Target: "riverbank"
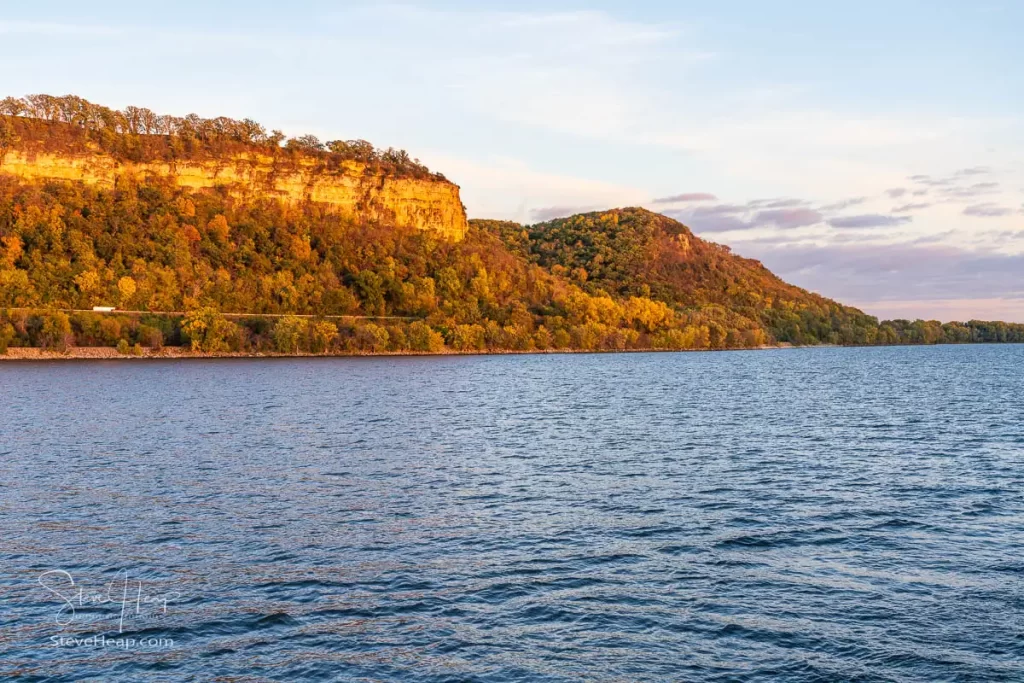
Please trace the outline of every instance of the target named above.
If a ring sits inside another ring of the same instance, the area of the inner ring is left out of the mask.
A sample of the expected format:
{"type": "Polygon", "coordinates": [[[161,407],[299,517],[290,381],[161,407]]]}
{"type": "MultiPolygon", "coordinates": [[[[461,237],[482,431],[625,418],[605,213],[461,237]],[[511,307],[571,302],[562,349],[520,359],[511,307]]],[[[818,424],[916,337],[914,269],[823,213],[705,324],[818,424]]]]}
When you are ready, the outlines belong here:
{"type": "MultiPolygon", "coordinates": [[[[211,359],[304,358],[356,357],[455,356],[498,355],[548,355],[553,354],[681,352],[676,350],[656,349],[593,350],[560,349],[520,351],[514,350],[462,351],[448,349],[438,352],[397,351],[375,352],[353,352],[318,354],[308,353],[246,352],[202,352],[183,347],[165,347],[161,349],[142,348],[141,355],[121,354],[113,347],[73,347],[64,352],[28,347],[9,347],[6,354],[0,354],[0,361],[71,361],[94,360],[121,360],[128,361],[168,359],[211,359]]],[[[735,351],[797,348],[790,344],[762,346],[748,349],[715,349],[735,351]]],[[[712,351],[709,349],[684,351],[687,352],[712,351]]]]}

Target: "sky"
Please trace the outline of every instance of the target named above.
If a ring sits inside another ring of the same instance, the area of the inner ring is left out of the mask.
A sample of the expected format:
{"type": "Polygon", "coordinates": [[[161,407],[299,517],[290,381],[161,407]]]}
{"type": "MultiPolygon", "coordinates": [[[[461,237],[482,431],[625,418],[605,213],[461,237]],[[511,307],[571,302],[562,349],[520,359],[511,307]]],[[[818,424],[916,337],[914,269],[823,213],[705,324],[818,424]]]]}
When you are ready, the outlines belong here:
{"type": "Polygon", "coordinates": [[[884,318],[1024,320],[1024,40],[1024,1],[867,0],[856,3],[785,0],[542,2],[268,2],[22,2],[0,0],[0,95],[75,94],[112,107],[145,106],[160,113],[251,118],[292,135],[312,133],[323,139],[360,139],[402,148],[459,184],[470,216],[531,223],[586,210],[640,205],[679,219],[700,235],[761,261],[784,279],[884,318]]]}

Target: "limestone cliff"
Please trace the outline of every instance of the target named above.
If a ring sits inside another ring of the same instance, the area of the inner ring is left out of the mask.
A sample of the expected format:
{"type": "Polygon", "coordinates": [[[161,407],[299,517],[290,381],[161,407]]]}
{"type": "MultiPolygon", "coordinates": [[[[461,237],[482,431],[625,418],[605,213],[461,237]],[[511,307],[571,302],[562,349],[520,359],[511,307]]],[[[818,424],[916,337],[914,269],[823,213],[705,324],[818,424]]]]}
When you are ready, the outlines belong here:
{"type": "Polygon", "coordinates": [[[424,230],[435,230],[451,240],[462,240],[468,228],[465,211],[460,199],[458,186],[440,179],[395,177],[368,170],[365,164],[349,161],[328,166],[315,158],[277,159],[268,155],[242,153],[228,159],[138,163],[120,160],[98,151],[88,154],[43,153],[12,148],[0,157],[0,172],[28,179],[71,180],[112,187],[119,176],[129,174],[137,177],[160,176],[173,180],[177,185],[194,189],[225,187],[233,195],[241,198],[268,196],[291,202],[308,201],[324,203],[353,218],[424,230]]]}

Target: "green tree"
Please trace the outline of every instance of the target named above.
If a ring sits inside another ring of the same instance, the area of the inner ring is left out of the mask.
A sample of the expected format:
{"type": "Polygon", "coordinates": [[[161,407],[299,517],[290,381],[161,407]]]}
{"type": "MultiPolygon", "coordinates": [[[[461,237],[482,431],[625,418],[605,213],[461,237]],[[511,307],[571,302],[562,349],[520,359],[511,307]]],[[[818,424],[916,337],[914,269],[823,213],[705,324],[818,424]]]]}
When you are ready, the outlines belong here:
{"type": "Polygon", "coordinates": [[[408,326],[407,333],[408,342],[410,350],[434,353],[438,353],[444,349],[444,337],[423,322],[417,321],[412,323],[408,326]]]}
{"type": "Polygon", "coordinates": [[[65,352],[74,341],[69,317],[65,313],[57,311],[44,314],[39,338],[42,348],[65,352]]]}
{"type": "Polygon", "coordinates": [[[327,321],[319,321],[313,326],[312,333],[312,351],[315,353],[325,353],[330,350],[334,342],[338,336],[338,327],[334,323],[327,321]]]}
{"type": "Polygon", "coordinates": [[[381,352],[387,350],[392,337],[391,333],[385,328],[379,325],[372,323],[365,323],[358,326],[356,330],[355,337],[358,347],[362,350],[377,352],[381,352]]]}
{"type": "Polygon", "coordinates": [[[238,329],[234,324],[228,321],[213,307],[205,307],[187,312],[181,324],[181,329],[188,340],[193,351],[201,351],[211,353],[227,351],[231,349],[232,341],[237,339],[238,329]]]}
{"type": "Polygon", "coordinates": [[[292,354],[305,350],[306,346],[307,324],[304,319],[294,316],[286,316],[277,320],[273,330],[273,337],[276,350],[281,353],[292,354]]]}

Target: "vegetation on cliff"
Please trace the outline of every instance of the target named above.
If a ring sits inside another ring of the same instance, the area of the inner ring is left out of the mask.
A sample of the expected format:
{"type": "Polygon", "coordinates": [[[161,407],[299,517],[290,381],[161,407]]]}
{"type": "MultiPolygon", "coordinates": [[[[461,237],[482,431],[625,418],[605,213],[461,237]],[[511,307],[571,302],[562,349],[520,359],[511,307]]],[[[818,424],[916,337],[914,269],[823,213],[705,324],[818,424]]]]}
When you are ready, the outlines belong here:
{"type": "Polygon", "coordinates": [[[242,153],[258,153],[272,156],[281,163],[312,159],[327,168],[336,168],[348,160],[365,164],[366,174],[445,180],[443,175],[433,173],[404,150],[389,148],[381,151],[365,140],[336,140],[323,142],[311,135],[288,138],[278,130],[268,132],[262,125],[250,119],[238,121],[227,117],[203,118],[193,114],[183,117],[156,114],[149,109],[131,106],[118,110],[95,104],[74,95],[58,96],[39,94],[20,98],[8,97],[0,101],[0,154],[14,145],[35,152],[78,154],[99,150],[119,160],[137,162],[167,162],[224,158],[242,153]]]}

